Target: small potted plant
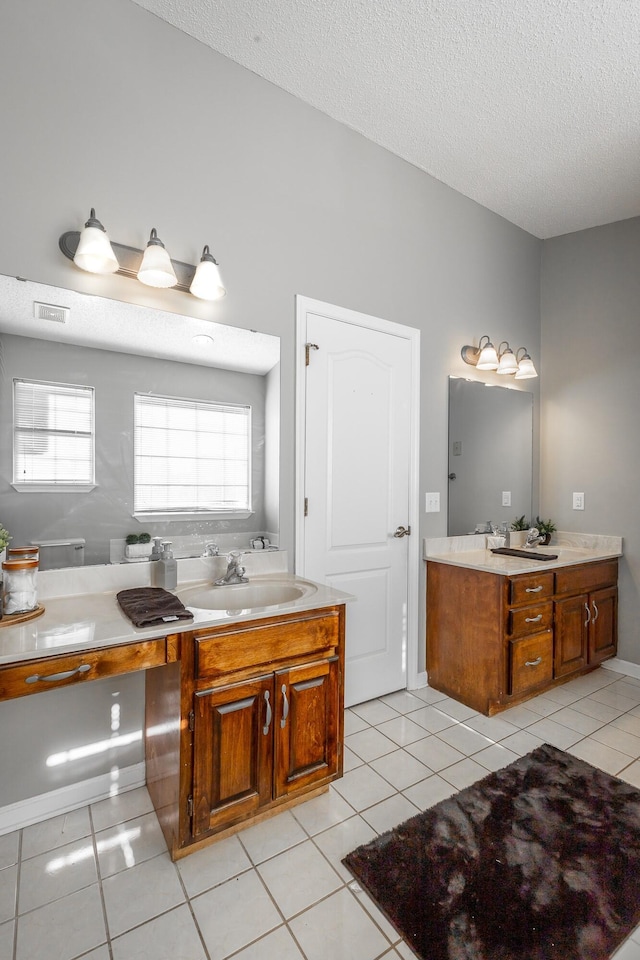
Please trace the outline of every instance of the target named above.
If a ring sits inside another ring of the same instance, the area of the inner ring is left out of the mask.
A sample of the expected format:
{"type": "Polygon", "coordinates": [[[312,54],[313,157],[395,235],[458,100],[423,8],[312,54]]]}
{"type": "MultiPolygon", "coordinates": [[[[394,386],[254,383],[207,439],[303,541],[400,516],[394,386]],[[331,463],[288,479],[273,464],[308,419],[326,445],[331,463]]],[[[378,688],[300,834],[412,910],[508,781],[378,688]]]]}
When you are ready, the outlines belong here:
{"type": "Polygon", "coordinates": [[[4,561],[6,554],[6,548],[11,539],[12,539],[7,530],[0,524],[0,562],[4,561]]]}
{"type": "Polygon", "coordinates": [[[521,517],[517,517],[511,524],[511,530],[516,531],[526,531],[530,528],[527,520],[523,514],[521,517]]]}
{"type": "Polygon", "coordinates": [[[556,531],[557,527],[551,519],[546,520],[546,521],[537,516],[534,525],[538,530],[539,534],[543,537],[542,544],[547,546],[550,542],[552,533],[556,531]]]}
{"type": "Polygon", "coordinates": [[[150,534],[145,533],[139,534],[130,534],[126,537],[125,544],[125,557],[130,560],[142,560],[150,557],[152,548],[150,534]]]}

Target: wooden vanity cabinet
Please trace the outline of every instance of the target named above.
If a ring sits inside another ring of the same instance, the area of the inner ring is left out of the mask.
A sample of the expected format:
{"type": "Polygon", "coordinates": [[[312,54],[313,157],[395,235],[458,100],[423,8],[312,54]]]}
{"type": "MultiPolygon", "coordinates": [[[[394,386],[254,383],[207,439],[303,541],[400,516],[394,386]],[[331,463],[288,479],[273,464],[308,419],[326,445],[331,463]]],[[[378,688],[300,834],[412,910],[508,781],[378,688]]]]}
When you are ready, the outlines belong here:
{"type": "Polygon", "coordinates": [[[588,671],[615,654],[617,639],[617,560],[608,560],[508,576],[432,561],[427,561],[427,671],[430,685],[481,712],[490,715],[537,694],[577,673],[588,671]]]}
{"type": "MultiPolygon", "coordinates": [[[[146,778],[172,856],[176,859],[212,838],[226,834],[328,787],[329,783],[342,774],[344,629],[344,605],[304,613],[222,626],[182,635],[181,669],[179,697],[174,689],[174,708],[180,703],[179,741],[167,739],[165,751],[156,749],[154,769],[146,778]],[[180,755],[180,764],[175,763],[176,747],[180,755]]],[[[159,693],[163,678],[147,678],[147,724],[154,728],[151,713],[161,711],[159,693]]]]}

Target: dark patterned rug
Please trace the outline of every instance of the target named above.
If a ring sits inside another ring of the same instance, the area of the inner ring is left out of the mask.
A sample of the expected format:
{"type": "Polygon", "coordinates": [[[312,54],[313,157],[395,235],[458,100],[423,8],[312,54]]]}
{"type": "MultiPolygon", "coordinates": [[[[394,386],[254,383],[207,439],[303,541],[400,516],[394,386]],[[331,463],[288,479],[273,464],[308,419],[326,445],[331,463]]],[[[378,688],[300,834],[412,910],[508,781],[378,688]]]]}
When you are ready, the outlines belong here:
{"type": "Polygon", "coordinates": [[[640,920],[640,791],[552,746],[545,745],[349,854],[343,861],[421,960],[606,960],[640,920]]]}

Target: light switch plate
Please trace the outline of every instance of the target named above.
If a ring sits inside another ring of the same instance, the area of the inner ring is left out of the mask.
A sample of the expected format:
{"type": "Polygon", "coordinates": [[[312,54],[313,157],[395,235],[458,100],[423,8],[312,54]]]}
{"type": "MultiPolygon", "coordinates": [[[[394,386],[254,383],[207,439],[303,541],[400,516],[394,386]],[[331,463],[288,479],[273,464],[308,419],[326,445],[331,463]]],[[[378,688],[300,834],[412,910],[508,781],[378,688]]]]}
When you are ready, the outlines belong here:
{"type": "Polygon", "coordinates": [[[511,491],[502,491],[502,507],[511,507],[511,491]]]}
{"type": "Polygon", "coordinates": [[[425,495],[425,512],[429,513],[432,512],[440,512],[440,492],[427,492],[425,495]]]}

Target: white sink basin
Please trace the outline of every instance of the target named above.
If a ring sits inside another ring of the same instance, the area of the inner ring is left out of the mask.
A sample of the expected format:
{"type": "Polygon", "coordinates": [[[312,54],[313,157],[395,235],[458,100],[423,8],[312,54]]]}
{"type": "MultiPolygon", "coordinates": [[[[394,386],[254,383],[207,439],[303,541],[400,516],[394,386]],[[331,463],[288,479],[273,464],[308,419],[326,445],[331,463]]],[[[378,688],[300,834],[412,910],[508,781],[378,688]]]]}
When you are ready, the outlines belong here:
{"type": "Polygon", "coordinates": [[[282,605],[315,593],[317,588],[312,582],[279,578],[256,578],[244,584],[234,584],[217,586],[210,584],[180,590],[180,596],[185,606],[201,609],[224,610],[244,610],[282,605]]]}

